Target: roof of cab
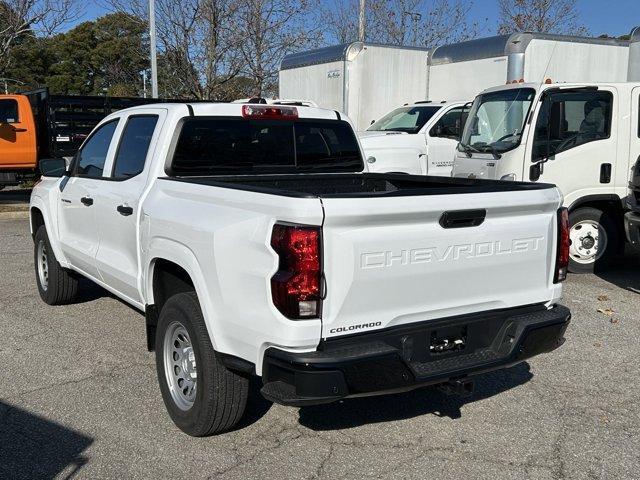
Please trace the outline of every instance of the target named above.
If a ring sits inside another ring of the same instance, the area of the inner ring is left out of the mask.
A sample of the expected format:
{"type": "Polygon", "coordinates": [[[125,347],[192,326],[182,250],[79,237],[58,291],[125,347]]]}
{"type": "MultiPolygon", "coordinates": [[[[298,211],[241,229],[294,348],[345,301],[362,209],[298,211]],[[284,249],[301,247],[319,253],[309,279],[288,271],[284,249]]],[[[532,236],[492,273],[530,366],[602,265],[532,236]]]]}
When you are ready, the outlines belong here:
{"type": "MultiPolygon", "coordinates": [[[[137,112],[147,112],[151,110],[166,110],[170,113],[175,113],[186,117],[191,115],[196,116],[213,116],[242,117],[242,109],[243,105],[268,106],[263,104],[254,104],[202,102],[194,103],[187,103],[161,103],[137,106],[124,109],[115,112],[106,117],[105,120],[122,116],[122,114],[134,114],[137,112]]],[[[296,108],[298,113],[298,118],[317,119],[347,119],[343,113],[337,111],[317,107],[303,106],[293,106],[283,105],[281,107],[296,108]]],[[[279,108],[281,105],[273,105],[279,108]]]]}

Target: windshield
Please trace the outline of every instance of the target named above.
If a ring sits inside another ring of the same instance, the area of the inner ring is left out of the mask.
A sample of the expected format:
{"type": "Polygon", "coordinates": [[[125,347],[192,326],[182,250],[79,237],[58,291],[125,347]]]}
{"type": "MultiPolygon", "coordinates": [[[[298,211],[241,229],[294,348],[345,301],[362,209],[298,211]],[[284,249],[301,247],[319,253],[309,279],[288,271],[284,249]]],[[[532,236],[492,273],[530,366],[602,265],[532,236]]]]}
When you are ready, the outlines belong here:
{"type": "Polygon", "coordinates": [[[398,108],[387,114],[367,128],[367,131],[397,131],[411,133],[417,133],[433,116],[441,107],[437,106],[419,106],[413,105],[398,108]]]}
{"type": "Polygon", "coordinates": [[[522,88],[493,92],[480,95],[474,101],[461,139],[460,148],[473,149],[479,151],[505,152],[519,146],[525,122],[535,95],[535,90],[528,88],[522,88]]]}

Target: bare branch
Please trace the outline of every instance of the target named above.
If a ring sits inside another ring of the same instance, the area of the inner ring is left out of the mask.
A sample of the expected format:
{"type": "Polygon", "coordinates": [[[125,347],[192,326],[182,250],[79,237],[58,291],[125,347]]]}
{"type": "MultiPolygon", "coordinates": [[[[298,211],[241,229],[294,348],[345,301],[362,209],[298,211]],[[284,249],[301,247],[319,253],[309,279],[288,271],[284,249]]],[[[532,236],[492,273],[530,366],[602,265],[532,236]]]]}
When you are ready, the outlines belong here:
{"type": "Polygon", "coordinates": [[[589,34],[587,28],[580,23],[580,17],[576,0],[498,0],[500,20],[498,34],[507,34],[520,31],[531,31],[536,32],[581,35],[589,34]]]}

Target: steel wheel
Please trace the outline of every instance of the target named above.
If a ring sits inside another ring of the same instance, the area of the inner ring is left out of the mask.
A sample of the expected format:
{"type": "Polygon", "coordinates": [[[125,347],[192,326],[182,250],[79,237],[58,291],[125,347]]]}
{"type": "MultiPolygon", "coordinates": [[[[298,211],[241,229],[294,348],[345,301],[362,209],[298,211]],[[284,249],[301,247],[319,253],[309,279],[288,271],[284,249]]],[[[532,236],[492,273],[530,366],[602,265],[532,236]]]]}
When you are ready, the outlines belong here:
{"type": "Polygon", "coordinates": [[[47,247],[44,241],[40,240],[38,244],[36,257],[38,277],[42,290],[46,291],[48,287],[49,277],[49,273],[48,252],[47,247]]]}
{"type": "Polygon", "coordinates": [[[593,220],[584,220],[573,225],[570,231],[570,238],[571,242],[570,251],[570,255],[573,261],[582,264],[588,264],[593,263],[602,257],[607,248],[608,239],[606,231],[599,223],[593,220]]]}
{"type": "Polygon", "coordinates": [[[168,327],[164,336],[163,347],[165,378],[172,398],[176,406],[183,411],[189,410],[195,403],[197,382],[197,369],[194,350],[187,330],[181,322],[173,321],[168,327]]]}

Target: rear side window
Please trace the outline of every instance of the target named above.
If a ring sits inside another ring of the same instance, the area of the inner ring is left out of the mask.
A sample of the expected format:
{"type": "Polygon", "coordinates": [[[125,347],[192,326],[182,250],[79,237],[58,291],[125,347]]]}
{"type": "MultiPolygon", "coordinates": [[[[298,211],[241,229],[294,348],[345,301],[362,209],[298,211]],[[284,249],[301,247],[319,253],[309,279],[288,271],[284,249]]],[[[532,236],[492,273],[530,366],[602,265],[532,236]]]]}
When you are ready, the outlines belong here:
{"type": "Polygon", "coordinates": [[[18,110],[18,104],[16,100],[12,99],[0,99],[0,123],[19,123],[18,110]]]}
{"type": "Polygon", "coordinates": [[[158,119],[157,115],[145,115],[143,116],[133,116],[129,118],[122,134],[115,160],[113,173],[113,177],[117,179],[125,179],[133,177],[139,174],[143,171],[150,144],[158,119]]]}
{"type": "Polygon", "coordinates": [[[76,175],[94,178],[98,178],[102,177],[106,158],[118,121],[114,120],[99,127],[84,144],[78,154],[77,159],[76,175]]]}
{"type": "Polygon", "coordinates": [[[257,173],[292,173],[300,171],[329,172],[347,172],[362,171],[363,165],[356,138],[350,126],[343,121],[294,121],[249,120],[236,118],[218,118],[196,117],[185,120],[179,136],[169,174],[180,176],[194,176],[257,173]]]}

